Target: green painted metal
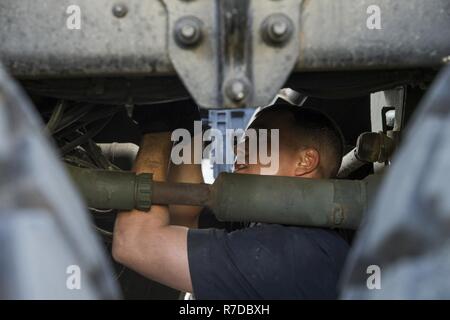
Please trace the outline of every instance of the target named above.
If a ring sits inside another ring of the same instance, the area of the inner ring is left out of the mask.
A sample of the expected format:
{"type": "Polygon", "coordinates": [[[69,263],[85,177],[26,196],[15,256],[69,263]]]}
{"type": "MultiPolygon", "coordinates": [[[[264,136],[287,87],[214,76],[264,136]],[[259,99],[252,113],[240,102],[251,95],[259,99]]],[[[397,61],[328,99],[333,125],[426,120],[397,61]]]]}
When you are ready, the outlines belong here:
{"type": "Polygon", "coordinates": [[[321,227],[356,229],[359,225],[364,212],[367,208],[368,203],[379,181],[379,177],[361,180],[304,179],[306,178],[251,175],[232,174],[226,173],[220,175],[213,185],[211,207],[218,219],[224,221],[255,221],[260,222],[321,227]]]}
{"type": "Polygon", "coordinates": [[[152,182],[151,175],[142,174],[137,176],[131,172],[96,170],[68,166],[71,175],[90,207],[106,209],[107,208],[126,210],[136,209],[144,211],[148,211],[152,203],[163,205],[172,204],[210,207],[220,221],[245,221],[332,228],[357,229],[371,197],[375,192],[380,179],[378,175],[362,180],[309,179],[293,177],[267,176],[221,173],[213,185],[178,183],[152,182]]]}
{"type": "Polygon", "coordinates": [[[76,167],[71,165],[67,165],[68,170],[79,190],[90,208],[128,210],[137,209],[143,211],[148,211],[151,206],[151,186],[152,179],[150,174],[143,174],[137,175],[132,172],[87,169],[76,167]]]}

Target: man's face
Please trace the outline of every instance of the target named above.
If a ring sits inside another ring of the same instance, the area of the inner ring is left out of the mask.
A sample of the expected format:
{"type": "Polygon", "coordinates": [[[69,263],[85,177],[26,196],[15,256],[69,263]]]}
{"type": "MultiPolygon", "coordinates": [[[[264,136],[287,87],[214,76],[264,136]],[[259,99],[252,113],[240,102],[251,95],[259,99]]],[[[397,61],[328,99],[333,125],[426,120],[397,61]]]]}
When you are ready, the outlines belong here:
{"type": "Polygon", "coordinates": [[[234,165],[234,173],[247,174],[267,175],[286,176],[294,176],[294,170],[292,170],[293,165],[293,159],[291,153],[283,147],[283,144],[279,144],[278,150],[273,150],[271,147],[271,142],[269,138],[266,149],[271,160],[270,165],[266,162],[262,161],[259,153],[260,149],[260,143],[265,143],[258,139],[257,150],[257,154],[252,158],[256,158],[256,161],[251,161],[251,149],[248,140],[242,141],[236,145],[236,152],[237,156],[234,165]],[[275,161],[278,167],[270,171],[270,167],[274,165],[275,161]]]}
{"type": "Polygon", "coordinates": [[[234,166],[234,173],[266,175],[289,176],[296,175],[293,169],[295,165],[294,156],[289,148],[287,148],[288,142],[286,139],[292,139],[286,136],[285,130],[279,130],[284,120],[286,121],[285,115],[276,114],[276,115],[267,114],[256,118],[246,132],[253,130],[254,135],[245,134],[245,139],[241,140],[235,147],[236,160],[234,166]],[[266,131],[266,135],[263,134],[262,130],[266,131]],[[267,125],[268,121],[270,121],[270,125],[267,125]]]}
{"type": "Polygon", "coordinates": [[[287,123],[292,120],[290,113],[282,113],[268,112],[256,117],[248,129],[256,131],[257,141],[256,147],[251,148],[250,138],[239,142],[236,147],[235,152],[237,156],[234,166],[234,173],[265,175],[287,176],[309,178],[323,178],[323,172],[319,169],[320,157],[318,151],[313,148],[307,147],[300,147],[299,137],[294,134],[287,123]],[[260,135],[260,130],[267,130],[267,139],[260,135]],[[272,135],[274,129],[278,131],[277,135],[272,135]],[[270,164],[266,161],[270,159],[270,164]]]}

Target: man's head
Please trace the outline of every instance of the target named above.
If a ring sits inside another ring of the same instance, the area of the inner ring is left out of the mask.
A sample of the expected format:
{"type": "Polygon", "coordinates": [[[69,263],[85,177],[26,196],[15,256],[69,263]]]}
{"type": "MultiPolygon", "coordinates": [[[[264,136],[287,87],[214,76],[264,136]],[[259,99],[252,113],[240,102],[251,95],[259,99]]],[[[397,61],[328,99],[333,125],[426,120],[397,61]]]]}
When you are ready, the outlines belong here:
{"type": "MultiPolygon", "coordinates": [[[[278,104],[265,108],[259,112],[249,127],[253,129],[279,129],[279,170],[273,175],[286,176],[294,176],[308,178],[331,178],[335,177],[340,167],[343,154],[343,140],[341,132],[335,123],[328,117],[319,111],[314,109],[282,104],[278,104]]],[[[235,173],[261,174],[262,163],[250,164],[247,160],[245,164],[235,164],[235,173]]],[[[246,159],[248,160],[248,145],[246,145],[246,159]]],[[[269,155],[273,158],[278,155],[269,155]]]]}

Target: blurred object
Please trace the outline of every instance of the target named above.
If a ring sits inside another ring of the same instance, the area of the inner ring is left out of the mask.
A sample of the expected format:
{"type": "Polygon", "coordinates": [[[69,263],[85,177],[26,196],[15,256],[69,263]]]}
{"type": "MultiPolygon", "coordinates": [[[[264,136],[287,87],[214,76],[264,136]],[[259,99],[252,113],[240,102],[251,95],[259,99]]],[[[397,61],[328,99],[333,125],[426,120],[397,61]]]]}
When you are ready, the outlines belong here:
{"type": "Polygon", "coordinates": [[[395,149],[395,141],[381,132],[367,132],[362,134],[358,138],[356,147],[344,156],[341,167],[337,176],[339,178],[347,177],[349,174],[358,169],[363,165],[367,163],[374,163],[376,162],[383,163],[389,160],[395,149]]]}
{"type": "MultiPolygon", "coordinates": [[[[0,299],[113,299],[119,297],[118,288],[112,276],[112,270],[82,202],[68,178],[62,165],[57,159],[55,151],[45,139],[42,133],[43,125],[22,91],[0,66],[0,245],[0,299]],[[79,276],[79,288],[75,278],[79,276]]],[[[61,115],[55,115],[46,130],[54,131],[62,127],[55,125],[61,115]]],[[[58,104],[56,112],[61,113],[62,108],[58,104]]]]}
{"type": "Polygon", "coordinates": [[[402,143],[382,184],[378,194],[363,223],[349,257],[342,281],[343,288],[341,297],[345,299],[450,299],[450,279],[447,274],[450,269],[450,244],[449,240],[450,230],[450,198],[448,194],[450,176],[450,66],[443,69],[423,100],[408,127],[402,143]],[[379,268],[380,288],[369,290],[368,285],[371,265],[379,268]]]}

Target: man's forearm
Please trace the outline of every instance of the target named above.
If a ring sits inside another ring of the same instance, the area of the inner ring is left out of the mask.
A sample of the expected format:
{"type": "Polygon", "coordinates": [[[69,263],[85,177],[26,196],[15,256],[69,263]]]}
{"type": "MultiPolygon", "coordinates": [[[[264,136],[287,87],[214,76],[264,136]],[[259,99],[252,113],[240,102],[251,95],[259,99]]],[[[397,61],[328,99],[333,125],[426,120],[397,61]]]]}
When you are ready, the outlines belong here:
{"type": "MultiPolygon", "coordinates": [[[[186,247],[187,235],[187,229],[182,227],[170,226],[170,220],[167,206],[153,205],[150,212],[142,212],[135,210],[119,213],[116,219],[113,243],[113,256],[117,261],[154,280],[180,290],[189,291],[191,287],[186,247]]],[[[166,181],[168,161],[172,144],[169,133],[145,134],[134,168],[137,173],[152,173],[156,181],[166,181]]]]}

